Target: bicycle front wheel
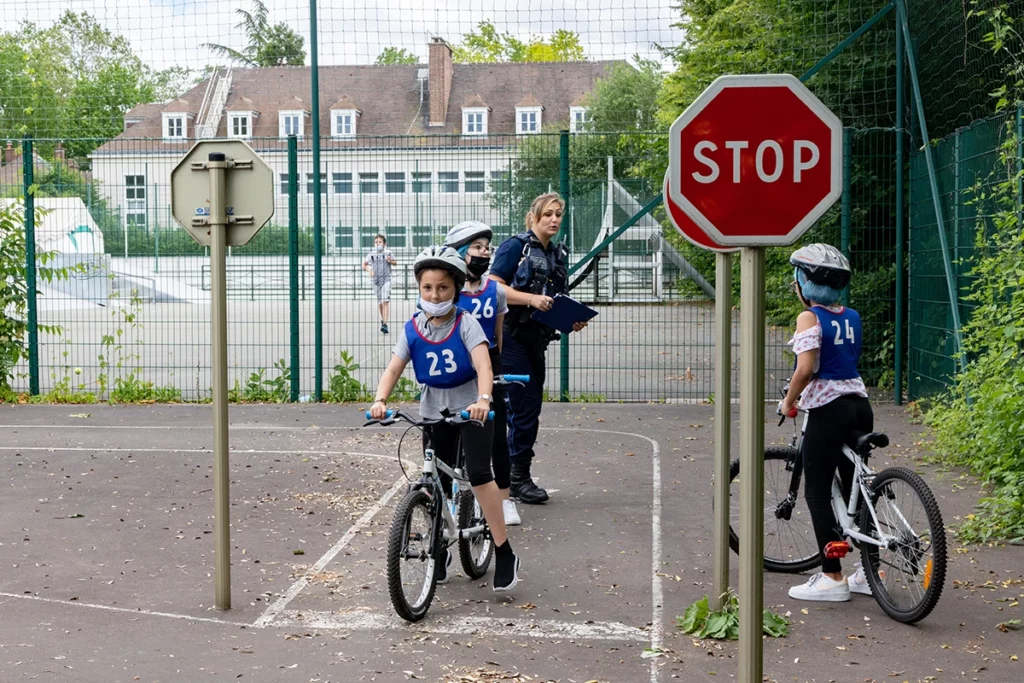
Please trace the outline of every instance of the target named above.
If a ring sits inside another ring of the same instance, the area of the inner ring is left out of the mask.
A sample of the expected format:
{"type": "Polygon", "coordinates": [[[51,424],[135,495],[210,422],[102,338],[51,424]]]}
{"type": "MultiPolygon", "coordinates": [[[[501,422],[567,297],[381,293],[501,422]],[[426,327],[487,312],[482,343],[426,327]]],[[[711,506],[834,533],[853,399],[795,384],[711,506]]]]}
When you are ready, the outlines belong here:
{"type": "MultiPolygon", "coordinates": [[[[459,538],[459,552],[462,568],[469,578],[474,579],[482,577],[487,571],[493,552],[493,543],[488,533],[484,532],[468,539],[459,538]]],[[[474,527],[486,523],[480,505],[472,491],[467,489],[460,489],[458,496],[458,520],[460,530],[474,527]]]]}
{"type": "Polygon", "coordinates": [[[387,575],[390,598],[396,613],[405,620],[412,622],[422,619],[426,614],[432,601],[436,588],[437,557],[440,553],[440,538],[434,539],[439,527],[435,518],[438,513],[436,504],[424,490],[415,490],[407,493],[397,507],[390,530],[387,554],[387,575]]]}
{"type": "MultiPolygon", "coordinates": [[[[809,511],[803,498],[798,491],[790,492],[793,487],[794,466],[799,467],[798,462],[799,455],[794,447],[767,447],[764,456],[764,570],[787,573],[799,573],[820,565],[820,554],[815,537],[809,511]]],[[[730,474],[730,546],[734,552],[739,553],[740,514],[740,464],[738,460],[732,463],[730,474]]]]}
{"type": "Polygon", "coordinates": [[[861,543],[864,570],[873,595],[881,608],[890,618],[903,623],[914,623],[926,617],[935,607],[943,589],[947,562],[945,531],[940,511],[932,493],[922,478],[911,470],[900,467],[891,467],[877,474],[872,482],[870,501],[861,505],[860,532],[883,541],[885,545],[880,547],[867,543],[861,543]],[[870,504],[874,510],[874,518],[865,505],[870,504]]]}

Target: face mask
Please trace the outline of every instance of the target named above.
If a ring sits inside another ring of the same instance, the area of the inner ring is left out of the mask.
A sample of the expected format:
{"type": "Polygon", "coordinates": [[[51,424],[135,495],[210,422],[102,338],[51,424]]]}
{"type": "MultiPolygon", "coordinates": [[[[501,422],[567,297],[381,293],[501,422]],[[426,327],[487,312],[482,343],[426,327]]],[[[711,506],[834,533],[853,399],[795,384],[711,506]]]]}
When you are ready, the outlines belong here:
{"type": "Polygon", "coordinates": [[[382,245],[375,245],[376,252],[380,253],[383,252],[384,248],[384,246],[382,245]]]}
{"type": "Polygon", "coordinates": [[[444,301],[437,304],[424,300],[421,296],[418,303],[418,307],[431,317],[440,317],[444,316],[450,312],[454,304],[453,300],[444,301]]]}
{"type": "Polygon", "coordinates": [[[467,265],[467,269],[472,280],[479,280],[487,270],[490,264],[490,257],[471,256],[467,265]]]}

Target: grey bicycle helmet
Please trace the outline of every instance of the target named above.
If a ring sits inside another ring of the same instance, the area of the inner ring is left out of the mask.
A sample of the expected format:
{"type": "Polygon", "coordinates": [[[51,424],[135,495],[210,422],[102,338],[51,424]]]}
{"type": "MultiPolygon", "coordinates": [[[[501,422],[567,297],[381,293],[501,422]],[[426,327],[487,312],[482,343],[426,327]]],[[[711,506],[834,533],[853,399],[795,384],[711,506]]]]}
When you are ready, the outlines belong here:
{"type": "Polygon", "coordinates": [[[479,238],[485,237],[490,241],[493,237],[493,232],[490,226],[478,221],[463,221],[455,225],[450,228],[444,241],[444,245],[457,250],[479,238]]]}
{"type": "Polygon", "coordinates": [[[842,252],[830,245],[821,243],[815,243],[800,248],[793,253],[790,258],[791,265],[803,272],[808,280],[815,284],[827,286],[840,291],[849,284],[852,274],[849,262],[842,252]]]}
{"type": "Polygon", "coordinates": [[[414,274],[418,282],[420,274],[424,269],[437,268],[444,270],[449,273],[455,282],[456,298],[464,286],[467,278],[467,270],[464,258],[455,250],[446,246],[431,245],[427,247],[415,258],[413,266],[414,274]]]}

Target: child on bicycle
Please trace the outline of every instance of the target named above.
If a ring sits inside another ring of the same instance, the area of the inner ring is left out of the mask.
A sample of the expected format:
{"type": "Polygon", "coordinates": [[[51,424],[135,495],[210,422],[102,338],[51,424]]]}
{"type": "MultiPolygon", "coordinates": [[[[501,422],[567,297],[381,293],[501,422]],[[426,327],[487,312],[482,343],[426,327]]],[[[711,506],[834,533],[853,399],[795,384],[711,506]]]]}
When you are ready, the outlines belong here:
{"type": "MultiPolygon", "coordinates": [[[[501,354],[503,318],[508,311],[505,289],[496,282],[483,277],[490,265],[490,243],[493,236],[492,229],[486,224],[476,221],[466,221],[453,226],[447,233],[444,245],[457,250],[465,260],[467,269],[467,280],[457,303],[459,308],[469,313],[480,322],[489,344],[489,353],[492,367],[500,371],[502,367],[501,354]]],[[[507,526],[519,525],[521,520],[514,502],[509,497],[511,465],[507,440],[507,414],[504,386],[494,385],[495,400],[492,404],[494,413],[493,459],[495,480],[499,488],[503,502],[504,521],[507,526]]]]}
{"type": "Polygon", "coordinates": [[[861,320],[858,312],[839,304],[842,290],[848,285],[851,275],[850,263],[839,250],[827,244],[812,244],[796,250],[789,259],[794,268],[794,291],[806,310],[799,314],[792,344],[797,361],[788,392],[780,407],[783,415],[789,414],[797,404],[808,413],[802,448],[805,495],[822,561],[822,570],[806,582],[789,590],[790,597],[800,600],[823,601],[848,601],[852,592],[872,594],[861,566],[845,580],[840,559],[826,557],[825,547],[831,542],[842,542],[832,504],[832,482],[838,468],[845,495],[848,499],[853,478],[854,466],[843,454],[842,447],[853,431],[872,432],[873,414],[864,384],[857,369],[861,348],[861,320]]]}
{"type": "MultiPolygon", "coordinates": [[[[504,521],[502,498],[492,472],[493,424],[485,418],[491,409],[493,376],[487,338],[477,320],[454,306],[467,278],[466,260],[453,249],[442,246],[429,246],[416,257],[413,268],[420,294],[417,313],[406,324],[393,349],[393,355],[380,380],[370,413],[373,419],[382,419],[386,416],[387,399],[408,363],[412,361],[417,379],[423,385],[419,413],[423,418],[436,419],[467,409],[473,422],[454,425],[440,421],[424,431],[424,440],[432,444],[437,458],[449,463],[456,461],[455,442],[460,435],[469,480],[490,529],[496,556],[493,589],[497,592],[510,591],[518,582],[519,561],[509,542],[504,521]]],[[[440,565],[437,583],[448,582],[452,554],[446,549],[440,565]]],[[[501,463],[495,463],[495,470],[500,471],[501,463]]]]}

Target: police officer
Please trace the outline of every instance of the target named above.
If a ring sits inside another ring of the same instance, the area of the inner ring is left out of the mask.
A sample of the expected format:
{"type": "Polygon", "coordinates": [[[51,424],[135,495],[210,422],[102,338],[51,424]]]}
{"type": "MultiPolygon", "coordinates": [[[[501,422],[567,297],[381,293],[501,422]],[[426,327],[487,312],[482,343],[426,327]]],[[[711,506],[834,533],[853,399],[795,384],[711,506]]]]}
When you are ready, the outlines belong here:
{"type": "MultiPolygon", "coordinates": [[[[530,375],[530,380],[526,387],[514,383],[507,388],[508,417],[508,441],[511,460],[511,495],[526,504],[539,504],[548,501],[548,493],[532,480],[531,467],[538,430],[545,378],[545,351],[551,342],[560,338],[559,332],[530,318],[533,310],[548,311],[553,305],[553,296],[567,292],[567,250],[563,242],[551,243],[560,230],[565,205],[564,200],[555,192],[538,196],[532,203],[526,218],[526,231],[504,241],[495,254],[489,277],[505,286],[509,313],[505,316],[501,354],[504,373],[530,375]]],[[[573,331],[581,330],[587,323],[577,323],[573,331]]]]}

